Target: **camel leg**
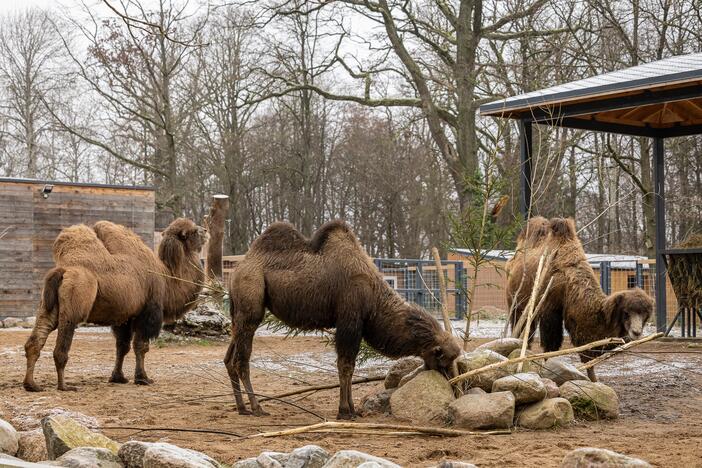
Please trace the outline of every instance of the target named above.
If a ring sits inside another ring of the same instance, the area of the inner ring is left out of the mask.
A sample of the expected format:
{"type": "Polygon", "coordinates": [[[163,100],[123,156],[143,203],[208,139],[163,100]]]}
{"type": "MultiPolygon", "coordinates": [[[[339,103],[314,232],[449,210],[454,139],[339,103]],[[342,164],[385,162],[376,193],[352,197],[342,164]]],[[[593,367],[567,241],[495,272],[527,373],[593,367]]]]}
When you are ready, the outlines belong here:
{"type": "Polygon", "coordinates": [[[239,375],[236,369],[236,366],[234,362],[234,356],[236,345],[233,338],[229,346],[224,359],[224,363],[227,370],[234,393],[236,403],[239,414],[248,415],[252,413],[246,408],[242,395],[239,375]]]}
{"type": "Polygon", "coordinates": [[[65,320],[60,316],[56,343],[53,354],[57,375],[57,388],[61,391],[77,391],[76,387],[69,386],[65,385],[64,374],[65,367],[68,360],[68,356],[71,346],[76,324],[69,320],[65,320]]]}
{"type": "Polygon", "coordinates": [[[23,384],[24,390],[37,392],[41,391],[41,387],[34,382],[34,373],[35,365],[45,344],[49,334],[57,328],[57,313],[53,311],[48,311],[42,310],[38,316],[34,327],[30,336],[25,344],[25,350],[27,362],[26,367],[26,373],[23,384]]]}
{"type": "MultiPolygon", "coordinates": [[[[593,382],[597,382],[597,378],[595,372],[594,367],[591,367],[587,369],[587,373],[589,380],[593,382]]],[[[586,354],[587,353],[581,353],[580,355],[580,359],[583,364],[585,364],[591,360],[594,359],[594,356],[586,354]]]]}
{"type": "Polygon", "coordinates": [[[337,356],[337,365],[339,374],[340,388],[340,398],[337,419],[355,419],[356,415],[355,413],[352,395],[352,379],[355,367],[355,361],[360,348],[361,338],[360,327],[356,327],[351,324],[347,327],[338,327],[335,336],[335,341],[337,356]]]}
{"type": "Polygon", "coordinates": [[[147,376],[144,365],[145,361],[145,356],[149,349],[149,340],[145,339],[138,330],[134,335],[133,341],[133,345],[136,361],[134,383],[140,385],[149,385],[155,382],[147,376]]]}
{"type": "Polygon", "coordinates": [[[132,325],[131,320],[119,325],[112,326],[112,330],[116,340],[116,354],[115,365],[111,376],[108,382],[115,383],[128,383],[128,379],[123,375],[123,365],[124,359],[130,350],[132,337],[132,325]]]}
{"type": "Polygon", "coordinates": [[[263,410],[259,404],[253,389],[250,377],[249,364],[252,347],[253,337],[259,322],[254,325],[248,324],[241,334],[241,338],[238,343],[234,352],[236,369],[247,393],[251,408],[252,414],[256,416],[264,416],[270,414],[263,410]]]}

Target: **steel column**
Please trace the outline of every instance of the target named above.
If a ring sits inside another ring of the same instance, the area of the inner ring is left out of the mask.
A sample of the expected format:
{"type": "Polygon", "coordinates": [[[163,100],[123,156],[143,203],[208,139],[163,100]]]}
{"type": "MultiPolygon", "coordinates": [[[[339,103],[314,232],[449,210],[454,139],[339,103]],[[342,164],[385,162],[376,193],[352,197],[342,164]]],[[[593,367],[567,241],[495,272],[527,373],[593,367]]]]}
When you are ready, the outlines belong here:
{"type": "Polygon", "coordinates": [[[521,165],[520,178],[521,186],[520,211],[524,219],[528,219],[530,213],[532,197],[532,168],[533,140],[532,121],[527,119],[520,119],[520,161],[521,165]]]}
{"type": "Polygon", "coordinates": [[[656,271],[656,325],[659,332],[665,331],[666,327],[666,270],[663,251],[666,249],[665,198],[664,140],[656,136],[653,140],[654,174],[653,174],[655,205],[655,219],[656,231],[655,235],[656,271]]]}

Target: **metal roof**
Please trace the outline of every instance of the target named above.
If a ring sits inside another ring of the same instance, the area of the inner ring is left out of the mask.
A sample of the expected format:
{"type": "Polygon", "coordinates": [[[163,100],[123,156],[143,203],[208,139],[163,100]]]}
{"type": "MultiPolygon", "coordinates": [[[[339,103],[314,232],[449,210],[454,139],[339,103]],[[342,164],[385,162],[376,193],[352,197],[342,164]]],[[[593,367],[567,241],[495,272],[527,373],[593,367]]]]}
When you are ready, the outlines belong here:
{"type": "Polygon", "coordinates": [[[43,184],[65,186],[88,187],[100,188],[119,189],[155,191],[154,186],[140,186],[118,185],[111,184],[91,183],[71,182],[50,180],[46,180],[26,178],[22,178],[0,177],[0,183],[12,183],[35,184],[43,184]]]}
{"type": "Polygon", "coordinates": [[[639,90],[643,88],[650,90],[657,88],[702,81],[702,53],[696,53],[668,58],[559,85],[511,97],[481,106],[479,114],[487,116],[500,116],[514,111],[552,104],[560,104],[589,97],[619,94],[623,92],[639,90]]]}

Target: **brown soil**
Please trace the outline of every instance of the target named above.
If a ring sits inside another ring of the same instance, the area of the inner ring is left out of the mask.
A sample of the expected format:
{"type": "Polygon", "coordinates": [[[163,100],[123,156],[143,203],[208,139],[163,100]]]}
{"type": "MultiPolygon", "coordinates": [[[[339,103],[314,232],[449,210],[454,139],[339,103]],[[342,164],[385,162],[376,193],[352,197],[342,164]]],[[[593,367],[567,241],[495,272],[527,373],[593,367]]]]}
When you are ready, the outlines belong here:
{"type": "MultiPolygon", "coordinates": [[[[617,421],[577,422],[573,427],[550,431],[533,432],[518,429],[511,435],[451,438],[318,434],[308,434],[268,439],[243,440],[224,435],[155,431],[144,432],[106,427],[125,426],[211,429],[250,434],[319,422],[318,418],[293,407],[275,402],[267,402],[264,407],[272,415],[260,418],[238,415],[229,395],[203,401],[202,396],[229,393],[226,372],[221,362],[227,344],[223,342],[198,342],[153,346],[147,358],[147,369],[157,382],[149,387],[107,384],[113,360],[113,339],[108,333],[82,329],[76,336],[67,369],[67,382],[79,385],[79,392],[58,392],[55,388],[55,377],[51,352],[55,335],[51,336],[37,367],[37,382],[46,386],[43,393],[29,393],[20,388],[25,362],[22,346],[29,331],[0,330],[0,415],[22,429],[36,427],[39,418],[49,409],[59,407],[96,417],[107,435],[119,441],[133,439],[166,441],[205,452],[224,463],[232,463],[267,450],[286,451],[310,443],[318,444],[330,451],[356,449],[389,459],[404,466],[430,466],[443,459],[470,461],[481,467],[528,466],[543,468],[557,466],[568,451],[585,446],[602,447],[645,459],[657,466],[672,467],[702,467],[702,349],[679,344],[654,343],[641,348],[649,354],[633,354],[616,358],[598,368],[600,380],[614,387],[620,396],[622,413],[617,421]]],[[[332,352],[316,337],[283,338],[268,336],[255,338],[252,372],[255,390],[264,394],[276,394],[309,384],[336,382],[332,352]]],[[[296,402],[302,406],[329,419],[336,417],[337,390],[325,390],[296,402]]],[[[382,382],[354,386],[355,402],[364,395],[382,387],[382,382]]],[[[369,422],[401,422],[391,417],[380,416],[360,419],[369,422]]],[[[359,371],[360,376],[379,373],[382,369],[371,366],[359,371]]],[[[130,353],[125,369],[133,370],[133,357],[130,353]]]]}

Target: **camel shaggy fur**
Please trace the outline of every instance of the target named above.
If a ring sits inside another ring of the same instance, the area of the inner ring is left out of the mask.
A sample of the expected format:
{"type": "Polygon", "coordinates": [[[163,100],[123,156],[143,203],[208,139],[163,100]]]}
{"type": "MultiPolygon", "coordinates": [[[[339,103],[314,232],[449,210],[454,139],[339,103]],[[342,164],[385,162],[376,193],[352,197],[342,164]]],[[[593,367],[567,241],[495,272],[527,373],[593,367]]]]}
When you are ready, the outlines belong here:
{"type": "Polygon", "coordinates": [[[356,359],[362,339],[379,352],[391,358],[413,355],[423,357],[426,368],[447,372],[461,350],[451,335],[441,328],[438,321],[421,308],[404,300],[385,281],[348,226],[341,221],[331,221],[319,228],[310,239],[305,238],[289,223],[275,223],[253,242],[243,261],[236,266],[229,283],[232,320],[232,340],[224,360],[232,384],[239,413],[249,414],[242,397],[240,382],[244,384],[253,414],[264,415],[252,388],[249,373],[249,363],[254,333],[261,322],[266,308],[287,325],[302,330],[318,330],[335,328],[335,343],[340,384],[339,420],[355,417],[351,386],[356,359]]]}
{"type": "MultiPolygon", "coordinates": [[[[513,323],[517,321],[526,306],[533,287],[533,282],[540,258],[546,249],[553,255],[549,268],[544,273],[542,288],[553,278],[551,288],[543,303],[538,319],[541,344],[546,352],[559,350],[563,341],[563,325],[568,332],[573,345],[578,346],[609,337],[622,337],[626,339],[638,339],[653,310],[653,300],[642,290],[638,288],[605,295],[593,270],[589,264],[581,243],[577,236],[574,221],[570,219],[554,218],[549,221],[547,230],[544,218],[536,218],[529,221],[528,228],[531,232],[518,238],[518,248],[514,258],[507,265],[508,280],[507,299],[514,316],[513,323]]],[[[594,349],[580,354],[582,362],[587,362],[602,353],[603,349],[594,349]]],[[[591,380],[596,381],[594,368],[589,368],[588,375],[591,380]]]]}
{"type": "Polygon", "coordinates": [[[35,326],[25,345],[27,364],[24,388],[29,391],[42,390],[33,380],[34,367],[48,336],[53,330],[58,329],[54,355],[59,390],[75,390],[64,383],[64,372],[75,328],[82,322],[111,326],[116,339],[116,359],[110,382],[127,383],[122,371],[123,361],[132,341],[136,357],[135,384],[151,384],[144,368],[144,358],[149,348],[149,340],[158,336],[163,321],[172,322],[190,309],[200,290],[204,274],[199,266],[199,253],[206,240],[206,231],[188,219],[176,219],[164,232],[157,255],[132,231],[123,226],[104,221],[97,222],[92,228],[85,225],[76,225],[62,230],[53,244],[53,255],[56,266],[47,273],[35,326]]]}

